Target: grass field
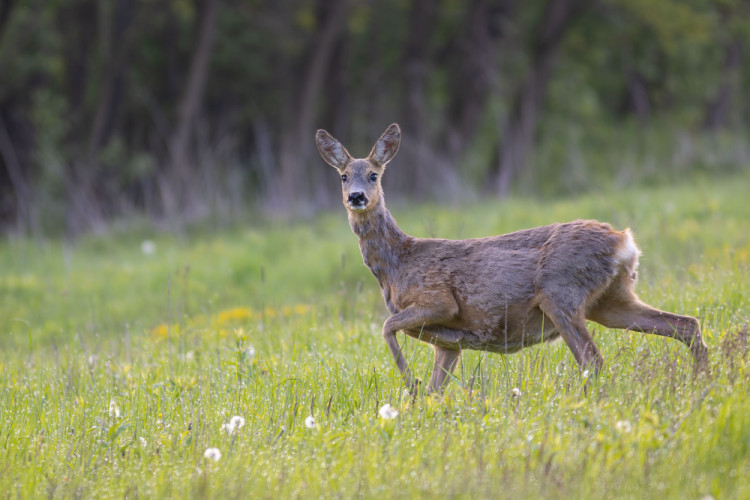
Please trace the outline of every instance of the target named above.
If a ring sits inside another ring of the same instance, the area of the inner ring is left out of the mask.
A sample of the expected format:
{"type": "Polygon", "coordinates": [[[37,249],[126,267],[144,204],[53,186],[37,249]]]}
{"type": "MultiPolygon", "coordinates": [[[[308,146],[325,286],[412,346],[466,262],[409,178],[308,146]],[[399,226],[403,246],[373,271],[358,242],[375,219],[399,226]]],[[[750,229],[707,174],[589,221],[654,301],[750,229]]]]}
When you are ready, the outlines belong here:
{"type": "MultiPolygon", "coordinates": [[[[728,179],[593,195],[573,200],[515,200],[456,206],[389,207],[403,229],[413,235],[459,238],[488,235],[556,221],[593,217],[632,228],[643,251],[638,292],[647,302],[667,310],[699,317],[710,349],[710,374],[693,379],[688,349],[673,340],[590,327],[607,360],[605,371],[584,395],[582,378],[567,347],[560,342],[507,356],[467,351],[445,396],[408,397],[379,330],[386,315],[377,284],[363,265],[343,209],[307,222],[262,221],[217,229],[201,228],[174,236],[132,229],[120,234],[65,241],[4,240],[0,245],[0,493],[3,498],[58,497],[108,498],[125,497],[217,498],[360,497],[397,498],[440,495],[467,498],[725,498],[750,498],[750,343],[745,325],[750,321],[750,174],[728,179]],[[393,419],[382,418],[378,410],[387,403],[399,412],[393,419]],[[245,425],[226,426],[235,415],[243,418],[245,425]]],[[[431,348],[400,336],[408,358],[424,381],[430,377],[431,348]]]]}

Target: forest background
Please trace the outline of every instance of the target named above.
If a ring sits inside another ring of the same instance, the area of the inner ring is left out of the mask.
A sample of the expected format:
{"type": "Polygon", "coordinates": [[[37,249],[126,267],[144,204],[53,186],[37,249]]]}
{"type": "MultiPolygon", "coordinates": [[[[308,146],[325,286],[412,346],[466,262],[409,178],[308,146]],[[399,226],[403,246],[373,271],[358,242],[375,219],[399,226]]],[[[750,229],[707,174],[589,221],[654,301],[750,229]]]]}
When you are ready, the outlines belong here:
{"type": "Polygon", "coordinates": [[[748,54],[750,3],[746,0],[434,0],[4,0],[0,5],[0,228],[11,233],[74,235],[105,230],[115,221],[144,217],[168,225],[231,217],[251,209],[294,215],[314,213],[339,202],[338,185],[315,153],[314,130],[327,129],[361,157],[389,123],[399,122],[404,134],[401,151],[384,182],[390,200],[461,200],[480,194],[502,197],[510,193],[545,196],[721,174],[744,168],[748,164],[747,125],[750,114],[748,54]]]}

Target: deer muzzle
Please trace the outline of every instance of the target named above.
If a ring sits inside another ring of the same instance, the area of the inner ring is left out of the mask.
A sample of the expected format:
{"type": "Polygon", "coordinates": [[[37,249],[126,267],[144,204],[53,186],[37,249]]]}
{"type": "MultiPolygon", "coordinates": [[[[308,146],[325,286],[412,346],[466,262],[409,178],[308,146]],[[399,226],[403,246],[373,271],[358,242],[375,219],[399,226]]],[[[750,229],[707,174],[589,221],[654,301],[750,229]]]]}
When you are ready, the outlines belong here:
{"type": "Polygon", "coordinates": [[[363,210],[367,205],[368,200],[367,199],[364,192],[360,191],[356,191],[350,193],[347,199],[347,204],[351,210],[363,210]]]}

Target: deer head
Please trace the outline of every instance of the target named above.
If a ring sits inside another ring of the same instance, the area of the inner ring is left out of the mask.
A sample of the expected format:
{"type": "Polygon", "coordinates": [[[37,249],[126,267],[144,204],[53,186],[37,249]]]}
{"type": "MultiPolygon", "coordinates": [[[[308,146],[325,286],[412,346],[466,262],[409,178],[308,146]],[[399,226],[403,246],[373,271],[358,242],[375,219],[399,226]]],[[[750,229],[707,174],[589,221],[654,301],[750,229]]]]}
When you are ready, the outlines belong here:
{"type": "Polygon", "coordinates": [[[354,159],[341,143],[324,130],[318,130],[316,136],[317,147],[322,158],[330,165],[338,169],[342,182],[343,202],[349,211],[365,211],[377,206],[382,198],[382,189],[380,179],[387,163],[395,156],[400,144],[400,130],[398,124],[391,124],[374,145],[368,157],[364,159],[354,159]]]}

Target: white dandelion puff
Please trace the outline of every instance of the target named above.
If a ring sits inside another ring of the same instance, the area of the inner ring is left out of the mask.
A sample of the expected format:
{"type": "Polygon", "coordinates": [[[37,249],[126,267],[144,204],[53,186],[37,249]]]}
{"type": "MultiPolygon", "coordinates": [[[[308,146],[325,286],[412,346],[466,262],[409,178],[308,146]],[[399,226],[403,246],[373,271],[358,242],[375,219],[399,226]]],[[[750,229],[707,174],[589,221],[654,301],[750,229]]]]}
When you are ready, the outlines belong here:
{"type": "Polygon", "coordinates": [[[235,431],[241,429],[245,424],[245,419],[240,416],[235,416],[230,419],[231,420],[227,423],[222,424],[222,428],[227,434],[232,435],[235,431]]]}
{"type": "Polygon", "coordinates": [[[148,443],[148,442],[143,436],[139,437],[139,442],[142,447],[146,447],[148,443]]]}
{"type": "Polygon", "coordinates": [[[313,416],[311,415],[305,419],[305,424],[306,428],[310,429],[314,429],[316,426],[316,422],[313,416]]]}
{"type": "Polygon", "coordinates": [[[590,373],[591,372],[587,369],[582,372],[582,376],[585,380],[586,379],[589,377],[590,373]]]}
{"type": "Polygon", "coordinates": [[[109,405],[109,415],[110,417],[119,418],[120,416],[120,411],[118,406],[114,400],[112,400],[109,405]]]}
{"type": "Polygon", "coordinates": [[[626,420],[620,420],[615,423],[615,429],[623,433],[628,433],[632,431],[632,427],[630,421],[626,420]]]}
{"type": "Polygon", "coordinates": [[[521,391],[518,387],[514,387],[511,392],[513,397],[520,397],[522,396],[522,392],[521,391]]]}
{"type": "Polygon", "coordinates": [[[145,240],[141,242],[141,250],[144,255],[150,255],[154,253],[156,249],[156,246],[154,242],[150,240],[145,240]]]}
{"type": "Polygon", "coordinates": [[[238,429],[242,428],[245,424],[245,420],[243,417],[239,416],[233,416],[230,421],[230,425],[231,423],[237,429],[238,429]]]}
{"type": "Polygon", "coordinates": [[[210,447],[211,448],[207,448],[204,452],[204,458],[209,459],[214,461],[218,461],[221,457],[222,456],[220,451],[218,448],[210,447]]]}
{"type": "Polygon", "coordinates": [[[400,413],[389,404],[387,403],[380,408],[378,412],[381,418],[388,420],[393,419],[400,413]]]}

